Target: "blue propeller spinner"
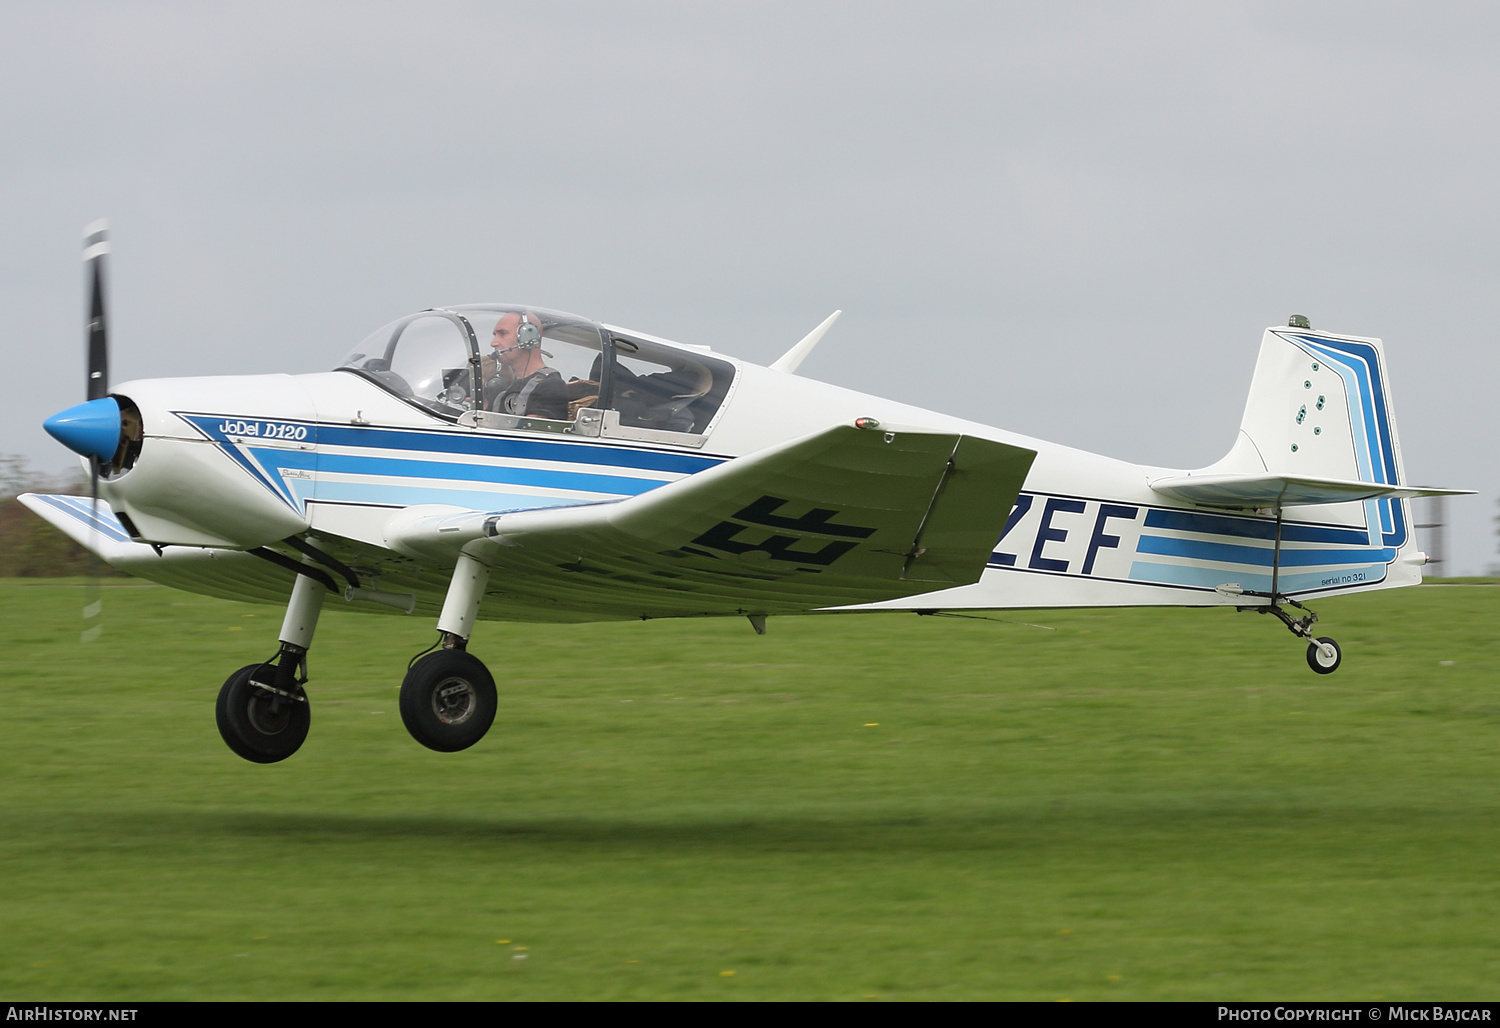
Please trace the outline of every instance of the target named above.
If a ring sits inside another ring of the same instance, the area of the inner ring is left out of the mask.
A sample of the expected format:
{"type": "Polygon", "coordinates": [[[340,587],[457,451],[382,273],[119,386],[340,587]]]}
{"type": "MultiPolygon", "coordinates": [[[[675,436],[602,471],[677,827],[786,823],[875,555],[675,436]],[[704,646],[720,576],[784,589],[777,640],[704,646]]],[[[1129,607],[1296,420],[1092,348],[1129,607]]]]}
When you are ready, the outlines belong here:
{"type": "Polygon", "coordinates": [[[49,434],[75,453],[107,462],[113,457],[119,446],[121,431],[120,409],[114,398],[104,397],[75,405],[48,418],[42,426],[49,434]]]}

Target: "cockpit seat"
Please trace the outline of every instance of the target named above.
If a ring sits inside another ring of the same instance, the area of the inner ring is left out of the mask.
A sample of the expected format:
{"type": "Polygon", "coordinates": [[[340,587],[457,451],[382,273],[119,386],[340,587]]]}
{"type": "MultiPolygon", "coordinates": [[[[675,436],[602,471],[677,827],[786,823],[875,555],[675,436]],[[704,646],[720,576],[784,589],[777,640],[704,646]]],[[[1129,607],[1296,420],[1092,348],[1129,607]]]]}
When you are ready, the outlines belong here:
{"type": "Polygon", "coordinates": [[[696,431],[696,416],[691,408],[694,402],[712,387],[712,377],[706,368],[686,368],[643,376],[630,375],[623,382],[617,367],[614,392],[615,406],[621,411],[621,424],[680,432],[696,431]]]}
{"type": "Polygon", "coordinates": [[[589,380],[574,378],[566,383],[568,399],[568,420],[575,420],[578,412],[581,409],[597,406],[599,394],[599,382],[595,380],[589,380]]]}

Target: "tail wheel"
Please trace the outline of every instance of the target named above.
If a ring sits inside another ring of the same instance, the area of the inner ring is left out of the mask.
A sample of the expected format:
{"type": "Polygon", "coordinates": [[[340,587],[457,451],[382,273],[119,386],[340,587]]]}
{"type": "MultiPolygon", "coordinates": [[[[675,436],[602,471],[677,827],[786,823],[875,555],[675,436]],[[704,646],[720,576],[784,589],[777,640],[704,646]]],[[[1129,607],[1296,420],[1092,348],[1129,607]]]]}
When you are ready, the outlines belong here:
{"type": "Polygon", "coordinates": [[[1331,674],[1340,666],[1342,657],[1341,650],[1337,643],[1331,638],[1323,637],[1309,643],[1307,651],[1307,661],[1312,670],[1320,674],[1331,674]]]}
{"type": "Polygon", "coordinates": [[[227,679],[220,691],[216,707],[216,719],[221,736],[232,751],[246,760],[262,764],[279,762],[294,754],[306,739],[310,724],[310,710],[306,697],[299,688],[291,696],[251,681],[251,675],[267,665],[253,664],[239,669],[227,679]]]}
{"type": "Polygon", "coordinates": [[[463,650],[435,651],[416,661],[407,673],[400,690],[400,709],[403,721],[411,735],[424,746],[440,752],[455,752],[472,746],[484,736],[492,724],[498,705],[497,690],[491,674],[482,662],[463,650]]]}

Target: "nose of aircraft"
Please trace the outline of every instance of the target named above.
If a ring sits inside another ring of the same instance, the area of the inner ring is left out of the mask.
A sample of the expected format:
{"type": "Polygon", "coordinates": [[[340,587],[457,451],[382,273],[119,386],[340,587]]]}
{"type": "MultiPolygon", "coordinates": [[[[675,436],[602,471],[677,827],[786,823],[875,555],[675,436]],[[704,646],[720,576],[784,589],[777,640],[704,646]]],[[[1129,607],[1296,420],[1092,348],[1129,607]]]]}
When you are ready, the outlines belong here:
{"type": "Polygon", "coordinates": [[[95,457],[102,461],[109,461],[118,449],[121,433],[120,407],[112,397],[103,397],[78,404],[54,415],[44,422],[43,427],[52,436],[75,453],[95,457]]]}

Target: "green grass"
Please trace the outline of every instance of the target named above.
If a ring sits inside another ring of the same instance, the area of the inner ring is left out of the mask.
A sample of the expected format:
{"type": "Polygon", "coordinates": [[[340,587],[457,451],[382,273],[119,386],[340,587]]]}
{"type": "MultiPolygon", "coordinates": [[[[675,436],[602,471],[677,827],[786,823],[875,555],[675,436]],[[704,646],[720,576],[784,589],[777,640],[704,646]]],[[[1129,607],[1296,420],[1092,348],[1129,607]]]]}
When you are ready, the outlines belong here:
{"type": "Polygon", "coordinates": [[[1270,618],[1220,611],[1032,612],[1007,616],[1056,629],[904,615],[774,619],[761,639],[742,620],[549,627],[482,624],[472,644],[501,684],[501,716],[474,750],[445,756],[420,748],[401,727],[395,693],[408,658],[433,638],[428,622],[325,611],[312,656],[312,731],[302,752],[281,765],[255,766],[230,755],[214,729],[213,698],[227,673],[272,653],[281,613],[130,583],[106,586],[106,636],[88,647],[76,642],[81,588],[54,580],[0,583],[0,994],[9,1000],[670,998],[1491,999],[1500,980],[1500,696],[1500,588],[1478,585],[1404,590],[1319,603],[1323,630],[1344,645],[1344,667],[1328,678],[1307,669],[1302,646],[1270,618]]]}

